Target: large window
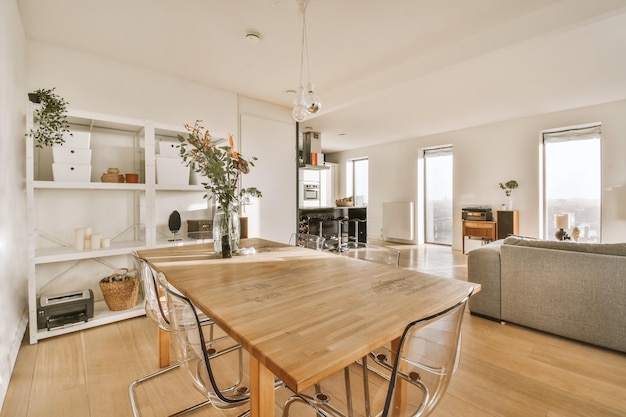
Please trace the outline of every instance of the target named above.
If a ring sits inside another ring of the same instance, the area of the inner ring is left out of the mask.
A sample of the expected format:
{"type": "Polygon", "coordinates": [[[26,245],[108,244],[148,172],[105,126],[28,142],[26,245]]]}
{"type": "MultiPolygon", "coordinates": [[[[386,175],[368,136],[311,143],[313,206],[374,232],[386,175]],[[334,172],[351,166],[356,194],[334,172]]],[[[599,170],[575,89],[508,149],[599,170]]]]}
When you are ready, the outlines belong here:
{"type": "Polygon", "coordinates": [[[353,196],[354,206],[360,207],[367,206],[368,202],[368,159],[355,159],[353,160],[349,160],[346,165],[346,190],[347,196],[353,196]]]}
{"type": "Polygon", "coordinates": [[[544,179],[544,237],[548,239],[556,239],[556,216],[569,218],[569,223],[564,230],[575,240],[587,242],[601,242],[601,125],[567,128],[543,132],[544,179]]]}
{"type": "Polygon", "coordinates": [[[449,245],[452,245],[452,220],[453,216],[452,199],[452,180],[453,164],[452,147],[448,146],[434,149],[425,149],[424,154],[425,190],[425,242],[449,245]]]}

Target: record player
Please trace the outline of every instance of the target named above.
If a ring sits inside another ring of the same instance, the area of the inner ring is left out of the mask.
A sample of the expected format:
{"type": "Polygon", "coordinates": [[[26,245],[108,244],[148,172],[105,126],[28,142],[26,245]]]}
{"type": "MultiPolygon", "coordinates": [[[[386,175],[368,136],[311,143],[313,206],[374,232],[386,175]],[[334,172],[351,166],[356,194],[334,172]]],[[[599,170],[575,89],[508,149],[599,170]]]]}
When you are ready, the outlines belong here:
{"type": "Polygon", "coordinates": [[[479,221],[492,221],[493,218],[491,206],[474,206],[472,207],[468,207],[462,208],[462,220],[479,221]]]}

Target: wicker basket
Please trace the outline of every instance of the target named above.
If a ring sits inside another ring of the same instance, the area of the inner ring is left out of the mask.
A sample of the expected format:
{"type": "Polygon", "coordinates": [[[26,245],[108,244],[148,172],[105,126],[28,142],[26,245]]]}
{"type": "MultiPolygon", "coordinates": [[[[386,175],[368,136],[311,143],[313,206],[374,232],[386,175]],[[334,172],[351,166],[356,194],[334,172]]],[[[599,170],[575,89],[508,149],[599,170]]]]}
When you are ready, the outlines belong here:
{"type": "Polygon", "coordinates": [[[105,302],[110,310],[114,311],[125,310],[134,307],[137,303],[139,288],[139,280],[136,273],[131,273],[126,267],[117,271],[113,274],[100,280],[99,285],[103,294],[105,302]]]}

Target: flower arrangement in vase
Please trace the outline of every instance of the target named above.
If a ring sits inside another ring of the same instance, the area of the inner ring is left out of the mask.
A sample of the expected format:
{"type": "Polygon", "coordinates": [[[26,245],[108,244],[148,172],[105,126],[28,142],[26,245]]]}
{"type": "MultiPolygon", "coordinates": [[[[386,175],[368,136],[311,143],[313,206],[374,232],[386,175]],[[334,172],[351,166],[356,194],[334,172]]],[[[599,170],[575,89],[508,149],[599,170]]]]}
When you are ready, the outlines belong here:
{"type": "Polygon", "coordinates": [[[222,253],[222,257],[230,257],[232,253],[238,251],[239,237],[239,224],[238,211],[243,198],[262,197],[262,192],[255,187],[241,188],[239,182],[242,174],[248,174],[258,158],[254,157],[247,159],[234,149],[233,137],[229,133],[229,146],[217,146],[217,141],[212,138],[208,129],[202,126],[200,119],[192,126],[185,124],[188,135],[178,135],[180,154],[185,164],[192,167],[194,171],[207,178],[209,182],[202,184],[208,192],[205,197],[214,198],[218,205],[214,218],[213,227],[213,235],[216,253],[222,253]]]}
{"type": "Polygon", "coordinates": [[[508,210],[513,210],[512,205],[511,192],[519,186],[518,182],[515,180],[510,180],[505,183],[499,183],[499,187],[503,190],[505,191],[505,195],[507,196],[508,200],[506,208],[508,210]]]}

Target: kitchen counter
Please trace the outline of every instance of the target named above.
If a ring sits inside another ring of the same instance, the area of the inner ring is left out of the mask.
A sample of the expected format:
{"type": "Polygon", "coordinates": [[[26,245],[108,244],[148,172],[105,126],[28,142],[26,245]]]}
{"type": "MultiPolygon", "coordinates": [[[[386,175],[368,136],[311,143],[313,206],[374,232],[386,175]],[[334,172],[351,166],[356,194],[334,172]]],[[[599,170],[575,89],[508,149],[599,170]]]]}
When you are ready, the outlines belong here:
{"type": "MultiPolygon", "coordinates": [[[[323,236],[328,239],[336,239],[338,232],[337,222],[332,220],[336,218],[346,217],[349,219],[362,220],[359,222],[348,222],[347,236],[352,237],[358,234],[358,242],[367,242],[367,231],[366,227],[367,213],[367,207],[325,207],[315,208],[305,207],[299,209],[300,229],[300,233],[309,233],[323,236]],[[309,219],[317,219],[321,220],[321,225],[319,221],[310,222],[309,219]],[[322,231],[318,230],[322,226],[322,231]]],[[[342,230],[345,239],[345,234],[346,230],[342,230]]]]}

